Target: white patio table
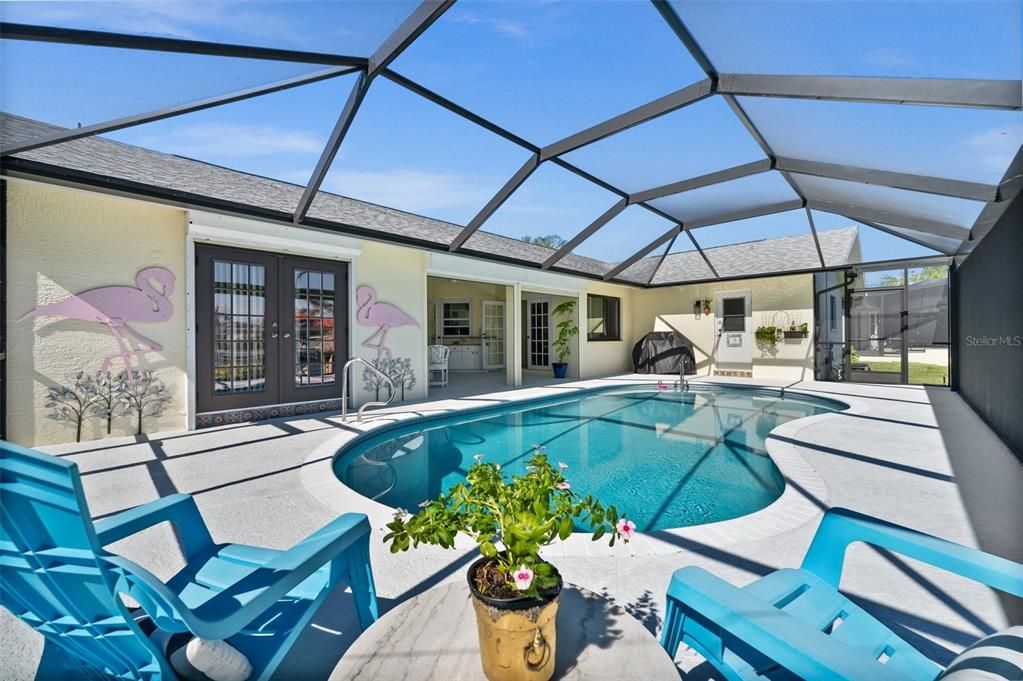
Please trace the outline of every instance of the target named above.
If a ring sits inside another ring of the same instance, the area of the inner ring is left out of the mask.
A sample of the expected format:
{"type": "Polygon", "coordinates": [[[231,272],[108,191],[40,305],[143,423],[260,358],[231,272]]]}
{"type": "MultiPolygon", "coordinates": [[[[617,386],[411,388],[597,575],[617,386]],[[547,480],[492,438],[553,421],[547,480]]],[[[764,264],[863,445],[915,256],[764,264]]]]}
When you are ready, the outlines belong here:
{"type": "MultiPolygon", "coordinates": [[[[384,615],[360,636],[344,655],[330,676],[330,681],[424,681],[430,679],[449,681],[486,681],[480,664],[475,616],[466,584],[459,582],[436,587],[406,601],[384,615]]],[[[590,591],[566,584],[562,592],[558,615],[555,678],[582,681],[679,681],[680,674],[671,659],[648,630],[620,606],[590,591]]]]}

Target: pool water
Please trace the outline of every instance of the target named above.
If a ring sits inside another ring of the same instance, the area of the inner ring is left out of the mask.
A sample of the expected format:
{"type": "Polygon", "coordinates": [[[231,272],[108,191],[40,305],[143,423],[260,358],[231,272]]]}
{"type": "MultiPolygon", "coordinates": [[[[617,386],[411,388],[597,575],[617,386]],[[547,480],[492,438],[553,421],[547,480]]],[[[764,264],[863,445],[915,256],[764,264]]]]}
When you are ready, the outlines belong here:
{"type": "Polygon", "coordinates": [[[566,399],[522,402],[494,409],[387,427],[343,449],[333,466],[339,480],[363,495],[387,505],[415,511],[421,501],[431,499],[463,480],[477,453],[487,461],[500,464],[507,475],[525,474],[526,462],[535,445],[543,445],[553,464],[564,462],[568,467],[564,473],[573,490],[614,505],[643,531],[683,527],[735,518],[768,506],[782,494],[785,482],[765,449],[764,440],[777,425],[798,418],[833,411],[838,404],[737,391],[681,393],[644,389],[590,392],[566,399]]]}

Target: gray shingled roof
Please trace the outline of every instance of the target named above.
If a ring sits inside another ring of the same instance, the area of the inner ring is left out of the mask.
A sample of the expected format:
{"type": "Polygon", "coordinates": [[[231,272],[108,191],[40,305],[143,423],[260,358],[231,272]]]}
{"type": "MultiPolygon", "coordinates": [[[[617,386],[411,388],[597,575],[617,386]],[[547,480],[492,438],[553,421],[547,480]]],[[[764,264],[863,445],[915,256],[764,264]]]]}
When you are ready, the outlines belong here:
{"type": "MultiPolygon", "coordinates": [[[[703,249],[706,256],[721,277],[751,276],[820,267],[820,263],[812,235],[807,233],[703,249]]],[[[667,255],[651,284],[655,284],[706,279],[714,277],[697,251],[686,251],[667,255]]],[[[818,232],[818,239],[825,262],[828,266],[847,264],[858,236],[858,228],[853,226],[818,232]]]]}
{"type": "MultiPolygon", "coordinates": [[[[304,187],[98,137],[89,137],[17,154],[16,158],[156,188],[213,199],[287,215],[295,210],[304,187]]],[[[462,231],[462,226],[321,191],[311,205],[308,218],[362,230],[383,240],[396,236],[445,247],[462,231]]],[[[810,234],[703,249],[722,277],[759,274],[817,267],[819,263],[810,234]]],[[[555,250],[480,230],[467,240],[463,249],[539,265],[555,250]]],[[[697,251],[668,254],[651,284],[714,278],[697,251]]],[[[0,111],[0,139],[4,145],[37,138],[62,128],[0,111]]],[[[846,264],[858,232],[855,226],[818,233],[827,265],[846,264]]],[[[558,263],[559,269],[566,269],[601,277],[616,265],[570,253],[558,263]]],[[[660,254],[643,258],[622,272],[618,279],[645,286],[660,259],[660,254]]]]}

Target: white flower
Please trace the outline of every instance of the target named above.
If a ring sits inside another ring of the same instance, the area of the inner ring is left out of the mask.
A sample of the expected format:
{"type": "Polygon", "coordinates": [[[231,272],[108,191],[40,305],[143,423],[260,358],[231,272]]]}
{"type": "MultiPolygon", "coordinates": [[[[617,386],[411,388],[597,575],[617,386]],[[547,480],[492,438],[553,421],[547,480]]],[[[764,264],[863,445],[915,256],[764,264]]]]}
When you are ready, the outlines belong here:
{"type": "Polygon", "coordinates": [[[407,522],[412,516],[408,511],[403,508],[399,507],[395,509],[393,516],[395,520],[399,520],[403,522],[407,522]]]}
{"type": "Polygon", "coordinates": [[[418,505],[419,508],[425,508],[431,504],[432,503],[430,500],[421,501],[418,505]]]}
{"type": "Polygon", "coordinates": [[[514,579],[517,589],[521,591],[527,590],[530,586],[534,577],[534,572],[528,567],[522,564],[514,574],[514,579]]]}
{"type": "Polygon", "coordinates": [[[473,457],[476,462],[481,462],[485,455],[481,454],[477,454],[473,456],[473,457]]]}
{"type": "Polygon", "coordinates": [[[568,465],[562,462],[559,462],[558,465],[559,469],[562,470],[566,470],[568,467],[568,465]]]}

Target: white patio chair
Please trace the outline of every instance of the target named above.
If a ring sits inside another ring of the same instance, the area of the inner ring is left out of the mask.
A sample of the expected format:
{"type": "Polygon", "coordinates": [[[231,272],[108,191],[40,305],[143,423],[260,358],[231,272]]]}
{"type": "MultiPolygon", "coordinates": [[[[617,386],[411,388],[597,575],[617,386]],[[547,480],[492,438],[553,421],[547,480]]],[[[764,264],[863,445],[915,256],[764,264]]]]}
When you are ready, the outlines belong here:
{"type": "Polygon", "coordinates": [[[450,352],[450,347],[442,345],[429,345],[429,352],[428,360],[429,386],[447,386],[448,382],[448,371],[450,352]],[[436,379],[434,377],[435,373],[438,375],[436,379]]]}

